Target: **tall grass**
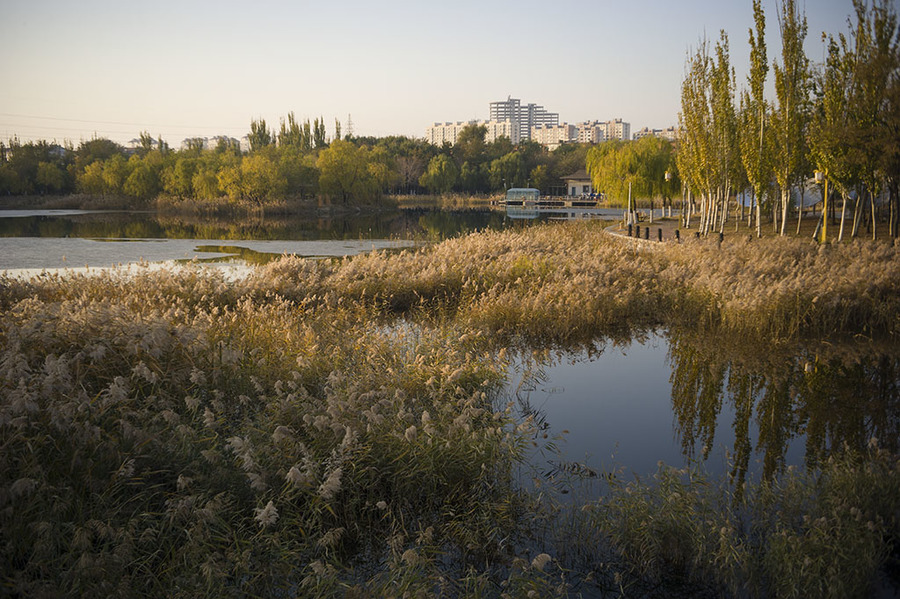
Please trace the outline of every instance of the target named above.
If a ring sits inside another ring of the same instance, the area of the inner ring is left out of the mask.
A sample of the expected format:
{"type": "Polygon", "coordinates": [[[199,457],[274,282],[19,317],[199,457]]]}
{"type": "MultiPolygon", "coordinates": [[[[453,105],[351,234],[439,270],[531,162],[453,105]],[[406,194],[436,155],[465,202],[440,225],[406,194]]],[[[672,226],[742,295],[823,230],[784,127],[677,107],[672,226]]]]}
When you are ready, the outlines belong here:
{"type": "Polygon", "coordinates": [[[267,594],[299,588],[309,576],[369,552],[375,561],[416,549],[416,533],[430,529],[430,550],[482,561],[504,552],[519,502],[508,472],[519,454],[521,441],[505,409],[492,404],[503,371],[487,355],[483,337],[453,330],[381,325],[355,307],[298,305],[270,295],[259,302],[234,296],[219,279],[187,271],[175,276],[149,273],[127,281],[112,275],[67,281],[47,277],[24,286],[37,293],[8,307],[2,317],[0,371],[4,399],[0,407],[0,516],[4,589],[27,596],[46,594],[187,595],[267,594]]]}
{"type": "Polygon", "coordinates": [[[608,496],[586,507],[590,514],[587,525],[604,530],[617,551],[623,584],[637,594],[659,585],[673,585],[716,596],[762,597],[872,597],[879,582],[879,574],[893,551],[895,561],[900,525],[900,462],[893,453],[879,449],[874,438],[867,452],[839,452],[818,468],[802,472],[791,469],[773,481],[752,484],[744,491],[715,483],[698,470],[662,466],[651,482],[613,480],[608,496]]]}
{"type": "Polygon", "coordinates": [[[682,244],[638,245],[605,235],[599,223],[573,223],[499,232],[486,232],[450,240],[428,248],[396,254],[376,252],[334,265],[311,266],[297,258],[274,264],[247,283],[252,288],[271,290],[272,277],[277,278],[276,291],[296,299],[340,296],[398,314],[423,306],[445,310],[467,325],[525,338],[532,342],[583,343],[599,335],[622,333],[635,328],[678,325],[700,326],[715,332],[784,339],[802,336],[841,335],[896,336],[900,327],[900,248],[889,243],[861,243],[838,246],[818,246],[803,240],[779,239],[718,245],[692,240],[682,244]]]}
{"type": "MultiPolygon", "coordinates": [[[[420,249],[328,261],[284,258],[238,281],[192,268],[134,274],[44,275],[28,281],[0,279],[0,585],[10,595],[335,596],[566,596],[588,586],[587,577],[571,572],[563,551],[550,554],[528,538],[544,518],[534,498],[517,488],[513,473],[536,431],[496,400],[506,367],[499,348],[512,341],[539,346],[586,343],[600,335],[624,336],[649,327],[685,324],[723,333],[790,338],[819,333],[897,335],[898,249],[874,244],[823,249],[787,240],[713,248],[696,243],[649,252],[607,237],[594,223],[475,234],[420,249]]],[[[868,461],[840,462],[817,478],[796,478],[758,494],[758,505],[780,507],[769,531],[741,528],[742,519],[663,470],[659,487],[614,487],[609,502],[582,512],[592,518],[585,545],[601,530],[642,577],[659,577],[662,563],[739,594],[745,584],[781,591],[791,578],[836,580],[824,555],[835,542],[852,547],[863,577],[882,562],[895,537],[896,465],[878,451],[868,461]],[[723,534],[731,546],[763,555],[742,571],[744,559],[708,551],[723,534]],[[871,505],[863,500],[864,489],[875,489],[871,505]],[[804,508],[812,520],[796,519],[804,508]]],[[[632,570],[622,567],[619,577],[601,579],[599,589],[623,589],[632,570]]]]}

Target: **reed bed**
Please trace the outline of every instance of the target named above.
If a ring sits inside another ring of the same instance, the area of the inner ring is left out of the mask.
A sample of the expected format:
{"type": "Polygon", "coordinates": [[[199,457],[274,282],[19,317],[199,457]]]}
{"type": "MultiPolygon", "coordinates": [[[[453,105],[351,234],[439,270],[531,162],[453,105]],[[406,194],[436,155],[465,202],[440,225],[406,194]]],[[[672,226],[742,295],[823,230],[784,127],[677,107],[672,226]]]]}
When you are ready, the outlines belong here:
{"type": "Polygon", "coordinates": [[[817,470],[799,471],[792,468],[774,480],[736,489],[712,480],[698,468],[677,469],[663,465],[650,482],[613,478],[607,497],[584,506],[585,518],[581,525],[604,531],[618,552],[610,566],[623,589],[635,595],[652,594],[654,588],[680,588],[698,596],[769,597],[867,597],[876,595],[879,584],[886,593],[892,584],[878,574],[890,558],[896,560],[896,540],[900,530],[900,462],[895,454],[879,448],[874,437],[865,452],[838,452],[817,470]]]}
{"type": "MultiPolygon", "coordinates": [[[[504,554],[520,502],[508,474],[524,442],[505,407],[493,404],[503,370],[486,354],[484,337],[448,329],[432,330],[375,322],[353,307],[308,308],[270,295],[259,302],[234,296],[218,277],[186,271],[179,274],[149,273],[126,280],[112,275],[63,281],[50,276],[24,285],[34,295],[10,304],[2,316],[0,371],[4,398],[0,408],[0,516],[4,592],[22,595],[162,595],[303,594],[321,584],[338,594],[349,584],[342,563],[368,555],[370,563],[399,574],[420,567],[416,552],[456,556],[460,564],[504,554]]],[[[420,589],[436,580],[417,580],[420,589]]]]}
{"type": "Polygon", "coordinates": [[[721,245],[692,240],[682,244],[639,244],[605,234],[598,223],[572,223],[499,232],[482,232],[420,249],[397,253],[375,252],[336,264],[311,264],[306,260],[289,258],[260,271],[247,285],[257,293],[274,291],[299,301],[340,297],[396,314],[425,309],[449,314],[460,323],[504,336],[517,336],[531,343],[583,343],[599,336],[661,326],[696,326],[713,333],[751,335],[761,340],[860,334],[892,339],[900,330],[900,248],[888,242],[821,246],[802,240],[774,238],[763,242],[742,241],[721,245]]]}
{"type": "MultiPolygon", "coordinates": [[[[25,596],[115,595],[120,596],[572,596],[589,578],[571,573],[561,553],[552,555],[532,537],[543,509],[515,484],[514,472],[537,432],[532,421],[517,422],[510,406],[498,405],[507,345],[575,345],[661,326],[697,326],[714,333],[788,339],[825,333],[897,336],[900,293],[898,248],[882,243],[820,248],[788,239],[713,247],[694,242],[648,250],[608,236],[593,222],[471,234],[420,249],[374,253],[341,260],[283,258],[236,282],[191,266],[167,272],[43,275],[29,281],[0,279],[0,583],[5,594],[25,596]]],[[[659,486],[626,490],[605,507],[588,506],[591,531],[602,531],[643,577],[653,578],[664,558],[690,574],[712,572],[715,588],[734,590],[746,580],[770,590],[811,567],[791,559],[815,531],[807,521],[774,522],[774,533],[733,533],[734,548],[771,546],[749,575],[726,559],[719,571],[698,562],[697,550],[727,526],[742,531],[722,502],[708,509],[664,472],[659,486]],[[676,493],[686,496],[665,535],[639,517],[676,493]],[[691,528],[701,513],[723,526],[691,528]],[[656,547],[644,547],[647,538],[661,539],[656,547]]],[[[813,495],[823,507],[812,522],[829,521],[827,481],[836,479],[835,498],[876,484],[858,473],[878,472],[885,480],[877,493],[894,493],[897,474],[879,454],[843,478],[804,479],[760,496],[760,505],[806,505],[813,495]],[[794,486],[810,494],[794,500],[794,486]]],[[[848,503],[876,528],[849,532],[869,565],[883,562],[897,532],[888,507],[848,503]]],[[[622,573],[598,567],[598,590],[624,590],[622,573]]],[[[819,543],[845,542],[829,527],[819,543]]]]}

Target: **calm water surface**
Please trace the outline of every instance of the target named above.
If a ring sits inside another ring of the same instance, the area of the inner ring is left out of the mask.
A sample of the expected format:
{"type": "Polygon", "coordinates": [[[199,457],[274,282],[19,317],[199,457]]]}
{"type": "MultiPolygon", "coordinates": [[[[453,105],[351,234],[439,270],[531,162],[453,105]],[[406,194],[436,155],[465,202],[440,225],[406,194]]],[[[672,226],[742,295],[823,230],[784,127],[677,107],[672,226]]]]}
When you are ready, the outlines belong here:
{"type": "Polygon", "coordinates": [[[863,341],[800,348],[742,347],[672,330],[621,344],[513,362],[506,394],[522,415],[532,414],[541,431],[538,447],[532,453],[531,462],[544,476],[551,477],[563,471],[606,473],[622,468],[641,477],[655,473],[659,460],[676,467],[698,464],[714,475],[728,474],[736,483],[751,477],[770,477],[790,466],[802,467],[826,459],[832,450],[847,446],[863,450],[874,436],[881,446],[897,451],[900,434],[900,353],[896,348],[874,347],[863,341]]]}
{"type": "Polygon", "coordinates": [[[441,239],[477,229],[502,228],[513,223],[501,213],[485,210],[445,212],[421,209],[393,211],[375,214],[332,217],[319,215],[249,216],[238,219],[203,217],[166,216],[151,212],[114,212],[63,210],[26,211],[22,210],[0,211],[0,271],[34,271],[83,267],[102,268],[140,262],[161,262],[178,260],[223,261],[262,263],[286,253],[307,257],[345,256],[380,249],[408,246],[416,241],[441,239]]]}

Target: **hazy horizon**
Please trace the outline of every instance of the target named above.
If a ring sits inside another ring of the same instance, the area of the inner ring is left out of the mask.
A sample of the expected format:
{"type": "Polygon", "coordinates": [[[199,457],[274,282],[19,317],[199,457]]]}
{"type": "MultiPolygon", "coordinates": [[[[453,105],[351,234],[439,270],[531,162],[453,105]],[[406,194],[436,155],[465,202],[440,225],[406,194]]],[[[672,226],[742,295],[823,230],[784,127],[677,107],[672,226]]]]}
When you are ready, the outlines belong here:
{"type": "MultiPolygon", "coordinates": [[[[559,113],[561,123],[622,118],[636,131],[643,127],[664,128],[677,123],[685,58],[704,35],[714,43],[721,28],[727,31],[739,89],[745,85],[749,49],[746,38],[753,24],[751,0],[722,3],[716,0],[612,2],[563,0],[550,6],[529,0],[514,3],[461,1],[441,8],[421,1],[349,2],[175,2],[167,0],[144,5],[98,0],[81,2],[0,0],[0,31],[8,57],[0,64],[0,139],[79,141],[98,136],[125,143],[144,130],[177,148],[185,137],[227,135],[238,138],[248,133],[251,119],[263,118],[273,130],[290,111],[301,120],[323,117],[329,137],[338,118],[346,134],[349,114],[356,135],[421,137],[432,122],[488,119],[489,103],[512,96],[559,113]]],[[[820,34],[844,32],[852,9],[851,0],[823,0],[800,4],[808,19],[807,54],[814,64],[825,56],[820,34]]],[[[769,63],[780,57],[776,0],[764,0],[769,63]]]]}

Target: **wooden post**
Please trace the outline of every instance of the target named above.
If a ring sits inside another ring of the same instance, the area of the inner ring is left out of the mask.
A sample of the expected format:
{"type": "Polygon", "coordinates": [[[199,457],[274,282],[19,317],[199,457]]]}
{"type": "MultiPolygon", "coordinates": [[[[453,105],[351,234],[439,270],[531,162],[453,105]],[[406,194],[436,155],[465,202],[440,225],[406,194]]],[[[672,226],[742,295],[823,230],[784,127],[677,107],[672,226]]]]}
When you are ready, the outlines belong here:
{"type": "Polygon", "coordinates": [[[663,238],[663,233],[661,228],[658,228],[658,241],[661,242],[662,242],[663,238]]]}
{"type": "Polygon", "coordinates": [[[648,226],[644,228],[644,238],[645,240],[649,240],[649,231],[650,227],[648,226]]]}
{"type": "Polygon", "coordinates": [[[630,222],[628,225],[628,236],[631,237],[633,236],[633,226],[630,222]]]}
{"type": "Polygon", "coordinates": [[[640,238],[640,233],[641,229],[640,225],[635,225],[635,237],[640,238]]]}
{"type": "Polygon", "coordinates": [[[675,239],[677,243],[680,243],[680,231],[681,230],[677,229],[675,231],[675,239]]]}

